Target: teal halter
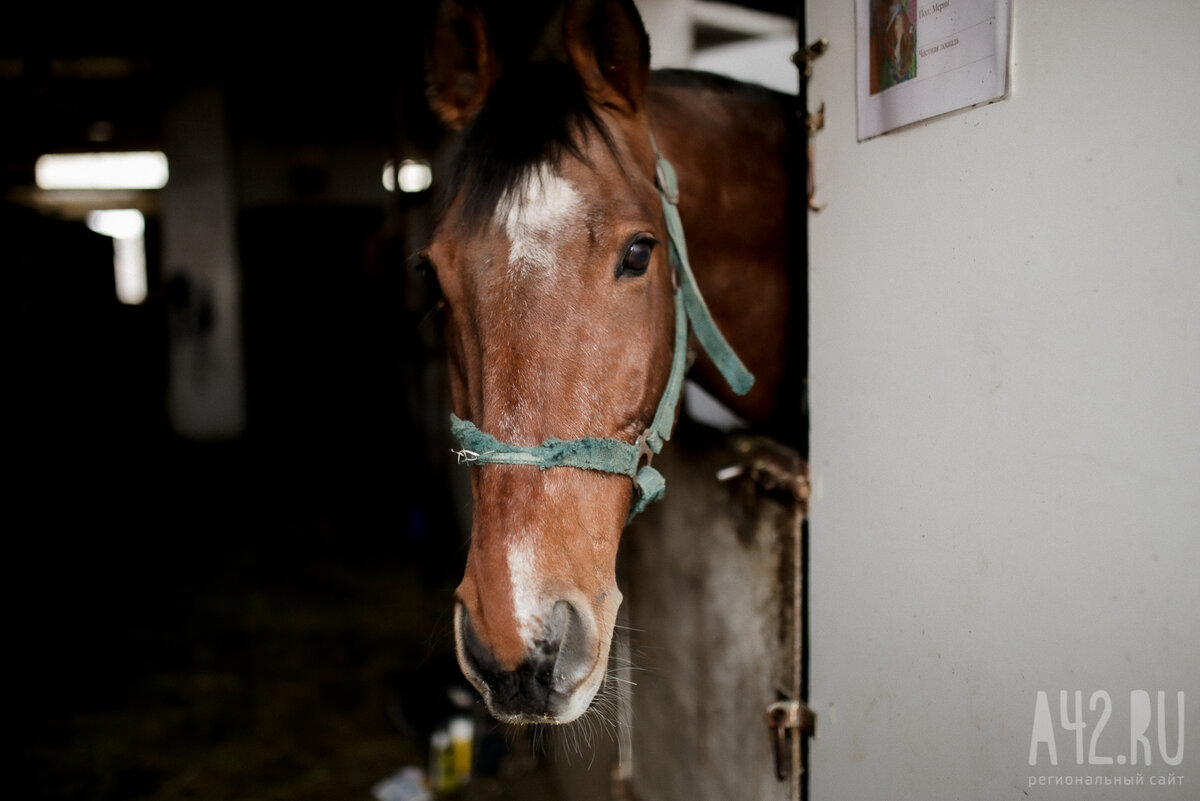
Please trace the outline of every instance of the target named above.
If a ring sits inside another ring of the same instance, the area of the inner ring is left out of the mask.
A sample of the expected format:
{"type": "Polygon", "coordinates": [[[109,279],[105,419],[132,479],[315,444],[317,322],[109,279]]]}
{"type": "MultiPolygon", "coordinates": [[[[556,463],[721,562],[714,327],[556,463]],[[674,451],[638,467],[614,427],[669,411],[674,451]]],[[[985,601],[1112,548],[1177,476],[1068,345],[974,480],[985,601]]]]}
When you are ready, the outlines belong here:
{"type": "Polygon", "coordinates": [[[677,208],[678,196],[677,176],[672,166],[659,152],[651,137],[656,159],[656,184],[661,198],[667,226],[669,255],[675,270],[675,329],[672,367],[653,420],[633,444],[614,438],[585,437],[573,440],[548,439],[539,446],[521,446],[504,443],[451,413],[452,432],[462,446],[456,453],[460,461],[472,464],[509,464],[535,466],[541,469],[563,466],[627,475],[634,480],[639,492],[626,521],[631,520],[650,503],[661,498],[665,491],[665,478],[649,464],[654,454],[659,453],[671,434],[688,364],[687,343],[689,321],[700,345],[704,348],[734,392],[743,396],[753,385],[754,379],[718,329],[701,295],[690,266],[681,219],[677,208]]]}

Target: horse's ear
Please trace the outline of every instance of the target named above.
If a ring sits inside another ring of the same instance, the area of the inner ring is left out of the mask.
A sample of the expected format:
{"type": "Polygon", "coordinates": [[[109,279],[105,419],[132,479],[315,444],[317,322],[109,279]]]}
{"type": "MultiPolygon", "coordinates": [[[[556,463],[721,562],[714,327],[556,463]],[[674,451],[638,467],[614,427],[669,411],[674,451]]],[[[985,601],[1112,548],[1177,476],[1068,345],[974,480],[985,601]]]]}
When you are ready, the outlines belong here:
{"type": "Polygon", "coordinates": [[[484,18],[477,9],[454,2],[441,2],[428,53],[428,90],[431,106],[444,123],[455,129],[460,129],[476,114],[499,77],[501,69],[496,52],[489,39],[484,18]]]}
{"type": "Polygon", "coordinates": [[[640,17],[631,0],[570,0],[564,18],[564,44],[569,59],[583,81],[590,96],[597,102],[631,113],[640,109],[649,77],[649,41],[640,17]]]}

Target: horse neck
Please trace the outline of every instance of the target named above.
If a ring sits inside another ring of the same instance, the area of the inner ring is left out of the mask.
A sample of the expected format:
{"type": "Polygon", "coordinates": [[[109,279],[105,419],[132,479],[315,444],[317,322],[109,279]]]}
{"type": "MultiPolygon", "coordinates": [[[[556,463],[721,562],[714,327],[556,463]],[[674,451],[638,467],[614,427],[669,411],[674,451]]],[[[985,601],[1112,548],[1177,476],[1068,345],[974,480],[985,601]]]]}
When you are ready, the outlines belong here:
{"type": "Polygon", "coordinates": [[[680,207],[693,271],[718,326],[757,379],[754,388],[744,398],[733,395],[709,360],[701,356],[691,376],[746,420],[776,428],[798,405],[788,386],[793,377],[804,375],[803,271],[789,272],[789,219],[792,199],[789,189],[789,122],[794,109],[786,96],[743,85],[699,82],[671,74],[648,93],[648,116],[658,144],[679,175],[680,207]]]}

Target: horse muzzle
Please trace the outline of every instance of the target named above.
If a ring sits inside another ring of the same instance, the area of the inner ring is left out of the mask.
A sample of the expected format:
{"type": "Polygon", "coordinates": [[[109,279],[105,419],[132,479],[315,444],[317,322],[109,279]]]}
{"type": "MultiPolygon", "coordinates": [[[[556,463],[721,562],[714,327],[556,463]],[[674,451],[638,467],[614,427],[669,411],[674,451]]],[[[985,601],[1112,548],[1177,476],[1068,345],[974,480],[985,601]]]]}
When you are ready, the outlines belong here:
{"type": "Polygon", "coordinates": [[[481,693],[490,711],[497,719],[515,723],[567,723],[586,712],[606,673],[609,638],[601,638],[590,610],[561,599],[552,605],[544,616],[540,631],[527,645],[525,654],[515,665],[502,663],[493,650],[480,636],[465,605],[460,602],[456,604],[455,621],[457,655],[463,673],[481,693]]]}

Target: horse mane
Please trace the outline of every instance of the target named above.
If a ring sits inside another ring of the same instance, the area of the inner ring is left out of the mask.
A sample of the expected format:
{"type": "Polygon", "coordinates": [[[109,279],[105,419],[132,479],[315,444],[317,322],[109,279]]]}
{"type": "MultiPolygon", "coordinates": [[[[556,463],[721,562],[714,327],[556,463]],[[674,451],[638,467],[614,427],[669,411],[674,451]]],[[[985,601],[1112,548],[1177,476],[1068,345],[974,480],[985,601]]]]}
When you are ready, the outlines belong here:
{"type": "Polygon", "coordinates": [[[565,154],[587,161],[581,144],[584,137],[595,134],[615,153],[616,146],[611,134],[589,100],[581,80],[575,71],[565,63],[548,60],[529,63],[507,69],[492,89],[479,112],[463,131],[449,161],[449,181],[442,183],[437,205],[443,215],[457,192],[462,196],[461,223],[474,228],[485,224],[504,195],[519,188],[530,173],[546,162],[556,166],[565,154]]]}

